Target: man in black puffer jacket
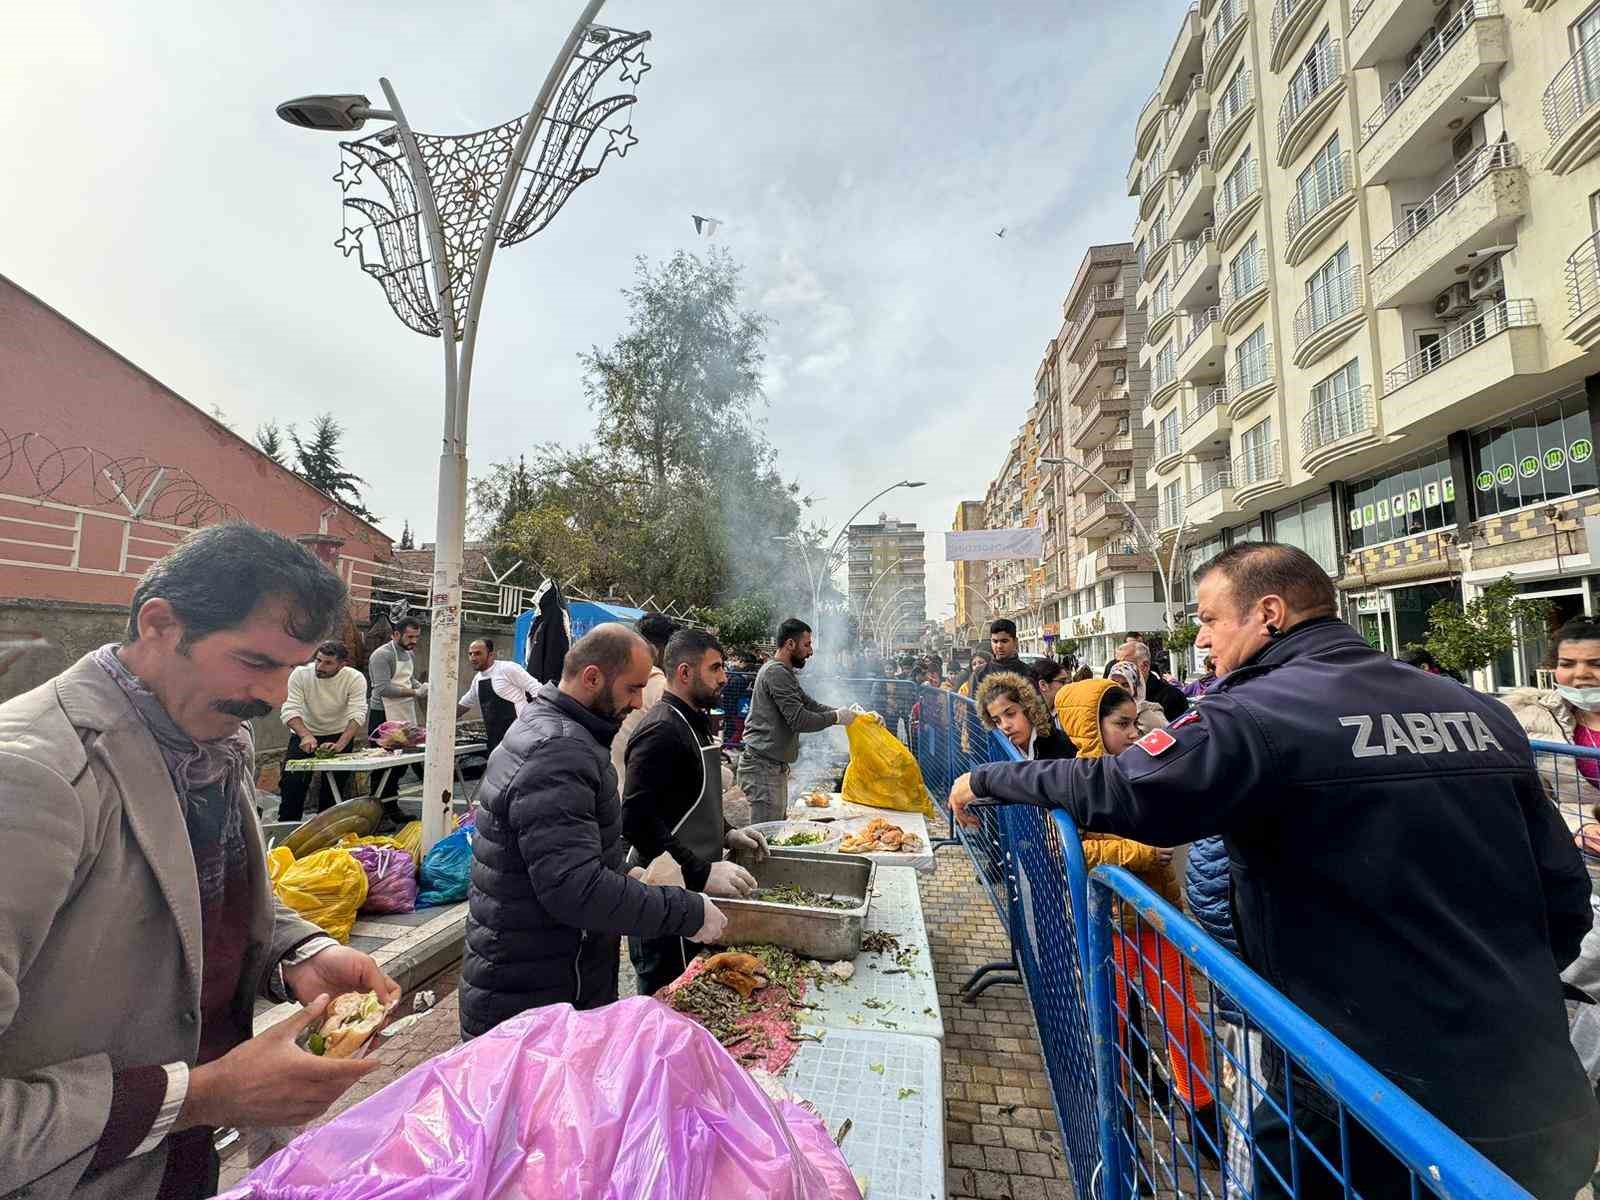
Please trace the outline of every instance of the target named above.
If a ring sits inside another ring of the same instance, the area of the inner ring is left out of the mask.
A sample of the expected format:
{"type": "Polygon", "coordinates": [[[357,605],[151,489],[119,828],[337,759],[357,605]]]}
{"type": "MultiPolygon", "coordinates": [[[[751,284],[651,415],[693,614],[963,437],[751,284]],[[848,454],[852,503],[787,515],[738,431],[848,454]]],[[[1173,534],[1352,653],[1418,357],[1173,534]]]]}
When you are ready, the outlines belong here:
{"type": "Polygon", "coordinates": [[[648,886],[629,874],[624,864],[621,805],[609,747],[622,715],[638,707],[651,664],[648,644],[628,627],[606,623],[579,640],[567,653],[560,685],[545,683],[490,758],[478,792],[465,951],[460,987],[460,1019],[463,1038],[476,1036],[526,1009],[560,1002],[589,1010],[617,1000],[620,936],[678,936],[704,942],[718,937],[726,920],[706,897],[680,888],[648,886]]]}

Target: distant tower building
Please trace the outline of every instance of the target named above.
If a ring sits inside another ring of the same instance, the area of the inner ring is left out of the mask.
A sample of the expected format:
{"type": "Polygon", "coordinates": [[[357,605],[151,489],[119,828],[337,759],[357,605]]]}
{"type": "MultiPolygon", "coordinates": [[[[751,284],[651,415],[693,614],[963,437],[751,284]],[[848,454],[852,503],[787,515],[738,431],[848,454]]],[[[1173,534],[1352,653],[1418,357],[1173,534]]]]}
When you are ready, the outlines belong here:
{"type": "Polygon", "coordinates": [[[876,524],[852,524],[847,533],[849,602],[866,638],[881,634],[885,646],[910,646],[917,641],[926,618],[925,563],[925,534],[913,523],[903,522],[881,513],[876,524]]]}

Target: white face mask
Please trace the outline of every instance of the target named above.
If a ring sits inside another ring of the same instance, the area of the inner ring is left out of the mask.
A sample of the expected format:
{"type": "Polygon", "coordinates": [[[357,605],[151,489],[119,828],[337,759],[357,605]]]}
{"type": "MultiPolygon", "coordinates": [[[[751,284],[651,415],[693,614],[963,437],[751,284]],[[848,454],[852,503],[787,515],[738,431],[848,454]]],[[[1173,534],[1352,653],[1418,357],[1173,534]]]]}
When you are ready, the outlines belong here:
{"type": "Polygon", "coordinates": [[[1577,688],[1556,684],[1556,690],[1563,699],[1574,707],[1587,712],[1600,712],[1600,687],[1577,688]]]}

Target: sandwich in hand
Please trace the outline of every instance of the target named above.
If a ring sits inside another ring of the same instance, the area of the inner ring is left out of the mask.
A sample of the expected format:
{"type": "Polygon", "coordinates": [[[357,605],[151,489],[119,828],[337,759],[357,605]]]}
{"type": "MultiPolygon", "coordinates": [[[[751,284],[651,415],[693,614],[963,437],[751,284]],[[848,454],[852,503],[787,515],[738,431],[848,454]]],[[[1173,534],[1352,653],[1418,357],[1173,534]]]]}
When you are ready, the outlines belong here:
{"type": "Polygon", "coordinates": [[[343,993],[330,1003],[322,1020],[307,1037],[305,1047],[311,1054],[333,1058],[349,1058],[354,1056],[379,1029],[388,1014],[374,991],[343,993]]]}

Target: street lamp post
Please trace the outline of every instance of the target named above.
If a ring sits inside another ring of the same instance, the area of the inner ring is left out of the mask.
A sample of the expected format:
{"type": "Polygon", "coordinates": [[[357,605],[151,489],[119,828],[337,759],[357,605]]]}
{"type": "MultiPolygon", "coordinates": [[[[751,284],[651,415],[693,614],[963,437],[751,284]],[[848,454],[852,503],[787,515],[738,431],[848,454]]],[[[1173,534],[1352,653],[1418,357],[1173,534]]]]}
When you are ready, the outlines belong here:
{"type": "Polygon", "coordinates": [[[445,359],[444,419],[438,481],[435,555],[429,600],[430,630],[428,729],[423,796],[423,849],[431,847],[448,829],[451,809],[466,507],[468,405],[476,340],[488,272],[496,247],[527,240],[550,223],[576,187],[595,176],[612,152],[621,158],[637,140],[622,115],[636,102],[636,85],[649,68],[641,49],[650,36],[594,24],[604,0],[588,0],[550,68],[529,112],[492,128],[461,135],[429,135],[413,130],[388,79],[380,79],[388,109],[376,109],[361,95],[307,96],[279,105],[279,116],[300,127],[344,132],[358,130],[371,118],[394,122],[375,135],[341,143],[341,166],[335,179],[341,186],[347,223],[335,245],[381,285],[394,312],[410,329],[442,340],[445,359]],[[630,91],[591,101],[595,88],[615,66],[630,91]],[[353,194],[366,170],[382,189],[369,195],[353,194]]]}
{"type": "Polygon", "coordinates": [[[895,490],[902,488],[918,488],[926,486],[926,481],[902,480],[885,488],[868,499],[843,523],[832,542],[823,554],[820,568],[813,570],[810,560],[810,546],[798,532],[785,535],[775,535],[773,540],[792,544],[800,551],[812,589],[812,616],[820,619],[821,593],[838,568],[841,548],[847,536],[850,524],[875,501],[895,490]]]}
{"type": "Polygon", "coordinates": [[[1097,481],[1126,513],[1151,554],[1163,584],[1164,619],[1169,632],[1175,628],[1172,612],[1172,597],[1171,578],[1176,572],[1177,558],[1187,524],[1187,513],[1181,518],[1175,534],[1170,555],[1170,568],[1162,563],[1160,543],[1152,535],[1132,505],[1127,502],[1116,489],[1097,473],[1073,459],[1051,457],[1038,459],[1041,464],[1069,467],[1097,481]]]}
{"type": "Polygon", "coordinates": [[[879,606],[877,620],[874,624],[876,635],[874,640],[881,645],[884,640],[884,632],[895,633],[904,626],[904,615],[900,610],[897,602],[902,595],[918,590],[918,585],[912,584],[903,586],[891,594],[879,606]],[[888,623],[893,620],[892,626],[888,623]]]}

